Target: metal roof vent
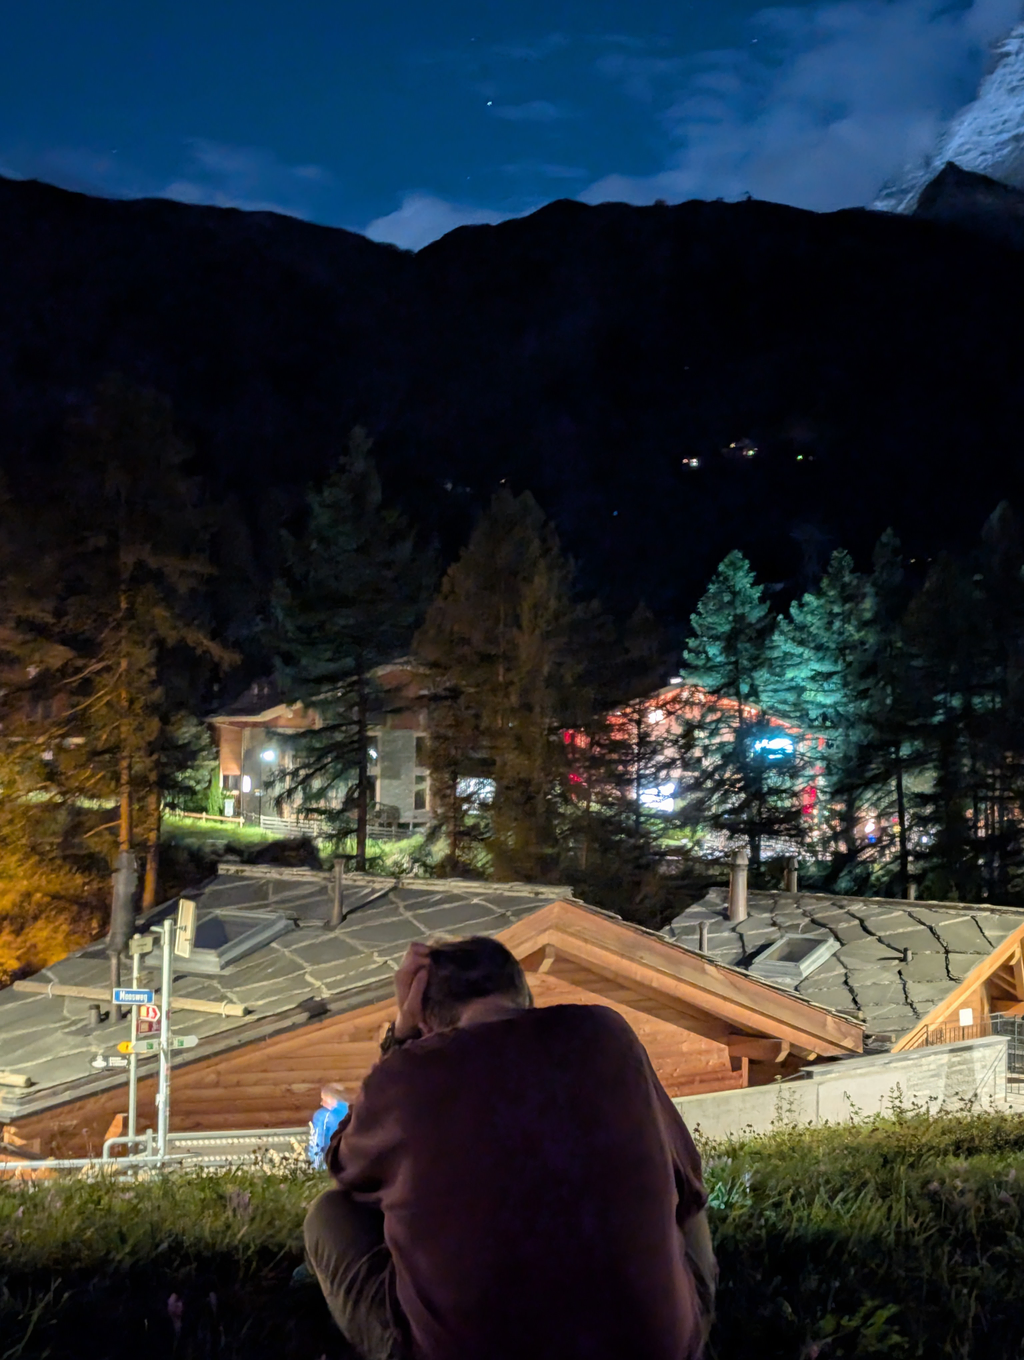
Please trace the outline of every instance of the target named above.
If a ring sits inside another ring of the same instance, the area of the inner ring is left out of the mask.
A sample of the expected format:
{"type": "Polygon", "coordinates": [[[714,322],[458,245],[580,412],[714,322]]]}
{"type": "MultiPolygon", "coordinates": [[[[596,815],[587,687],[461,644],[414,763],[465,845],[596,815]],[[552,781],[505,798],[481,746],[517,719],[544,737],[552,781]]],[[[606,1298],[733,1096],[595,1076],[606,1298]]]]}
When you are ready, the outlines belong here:
{"type": "Polygon", "coordinates": [[[751,974],[767,979],[795,985],[808,976],[841,947],[840,942],[833,937],[825,937],[814,935],[783,935],[761,952],[748,967],[751,974]]]}
{"type": "MultiPolygon", "coordinates": [[[[176,973],[212,974],[221,972],[233,964],[264,947],[285,933],[297,928],[292,920],[278,912],[221,908],[208,913],[201,913],[196,928],[191,955],[187,957],[174,956],[173,966],[176,973]]],[[[148,957],[148,966],[151,970],[161,968],[161,950],[157,947],[148,957]]]]}

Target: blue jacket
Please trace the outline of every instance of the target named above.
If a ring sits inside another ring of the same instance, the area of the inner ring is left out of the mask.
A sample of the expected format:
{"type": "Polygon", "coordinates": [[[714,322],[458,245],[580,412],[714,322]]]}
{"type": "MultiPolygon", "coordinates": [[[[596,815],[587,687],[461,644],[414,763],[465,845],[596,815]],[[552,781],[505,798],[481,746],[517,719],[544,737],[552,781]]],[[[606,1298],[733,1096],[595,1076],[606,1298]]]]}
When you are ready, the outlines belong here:
{"type": "Polygon", "coordinates": [[[333,1134],[348,1112],[349,1106],[343,1101],[334,1107],[330,1108],[323,1106],[317,1109],[310,1121],[310,1129],[308,1155],[312,1166],[322,1169],[327,1148],[333,1134]]]}

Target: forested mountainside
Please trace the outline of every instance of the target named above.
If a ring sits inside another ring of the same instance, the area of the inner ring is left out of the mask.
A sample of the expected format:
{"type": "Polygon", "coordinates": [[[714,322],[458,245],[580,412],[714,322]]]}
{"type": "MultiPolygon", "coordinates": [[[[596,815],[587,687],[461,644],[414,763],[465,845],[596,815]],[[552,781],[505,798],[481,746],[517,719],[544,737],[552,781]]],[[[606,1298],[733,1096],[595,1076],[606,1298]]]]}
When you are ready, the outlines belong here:
{"type": "Polygon", "coordinates": [[[972,539],[1001,497],[1023,505],[1020,447],[1024,421],[1024,254],[951,223],[858,209],[823,215],[755,201],[643,207],[561,201],[505,225],[461,228],[414,255],[349,233],[280,216],[151,200],[105,201],[31,182],[0,181],[0,461],[13,496],[31,498],[50,475],[64,426],[111,370],[167,393],[214,495],[235,501],[248,528],[225,552],[250,554],[257,574],[271,570],[279,525],[307,481],[323,474],[356,422],[370,430],[387,489],[452,554],[496,486],[533,490],[580,566],[581,585],[623,611],[643,597],[667,619],[683,623],[716,563],[732,547],[746,550],[761,574],[787,592],[813,583],[832,547],[842,543],[862,557],[888,524],[918,557],[972,539]]]}

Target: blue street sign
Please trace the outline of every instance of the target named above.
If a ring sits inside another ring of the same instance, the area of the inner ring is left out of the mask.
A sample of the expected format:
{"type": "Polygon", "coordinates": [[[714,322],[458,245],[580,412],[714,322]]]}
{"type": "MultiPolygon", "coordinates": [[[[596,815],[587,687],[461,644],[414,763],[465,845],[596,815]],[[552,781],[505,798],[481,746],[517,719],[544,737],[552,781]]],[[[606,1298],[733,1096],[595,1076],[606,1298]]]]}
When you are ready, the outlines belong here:
{"type": "Polygon", "coordinates": [[[149,989],[115,988],[112,994],[112,1003],[123,1006],[137,1006],[154,1004],[154,991],[149,989]]]}

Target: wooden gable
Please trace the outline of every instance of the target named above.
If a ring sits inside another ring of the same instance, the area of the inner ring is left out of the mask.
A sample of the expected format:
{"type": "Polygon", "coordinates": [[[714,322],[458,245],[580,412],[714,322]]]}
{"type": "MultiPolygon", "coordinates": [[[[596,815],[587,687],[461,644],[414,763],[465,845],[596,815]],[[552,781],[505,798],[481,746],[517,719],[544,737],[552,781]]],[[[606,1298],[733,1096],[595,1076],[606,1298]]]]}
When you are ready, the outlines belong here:
{"type": "Polygon", "coordinates": [[[931,1044],[952,1042],[990,1032],[992,1015],[1024,1016],[1024,924],[998,945],[939,1003],[892,1048],[894,1052],[906,1051],[931,1044]]]}
{"type": "Polygon", "coordinates": [[[661,1081],[672,1096],[761,1084],[815,1060],[862,1052],[863,1029],[860,1025],[791,993],[636,927],[571,901],[558,901],[530,914],[498,936],[521,961],[538,1005],[581,1000],[608,1005],[622,1013],[644,1043],[661,1081]]]}

